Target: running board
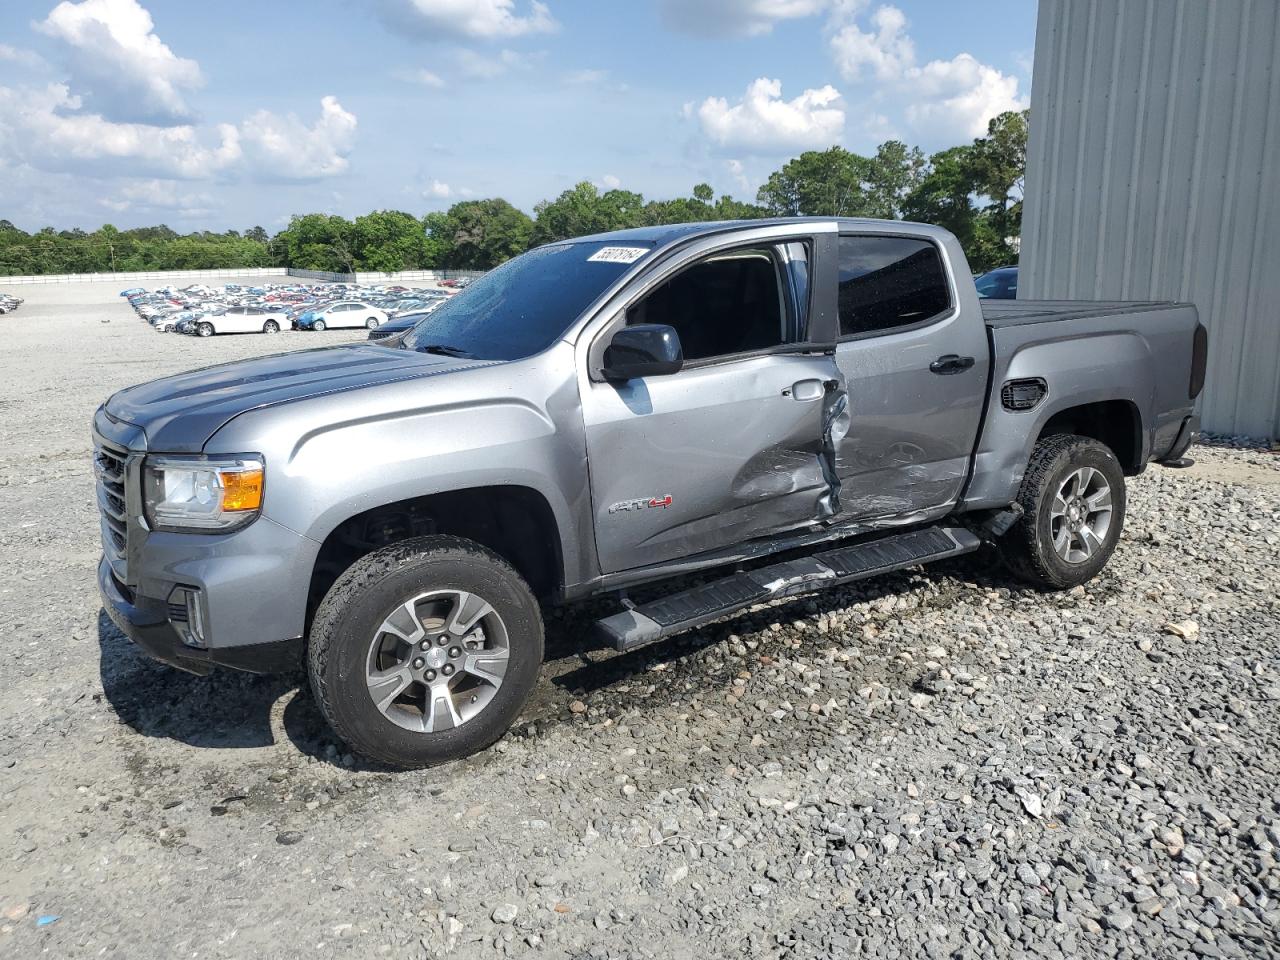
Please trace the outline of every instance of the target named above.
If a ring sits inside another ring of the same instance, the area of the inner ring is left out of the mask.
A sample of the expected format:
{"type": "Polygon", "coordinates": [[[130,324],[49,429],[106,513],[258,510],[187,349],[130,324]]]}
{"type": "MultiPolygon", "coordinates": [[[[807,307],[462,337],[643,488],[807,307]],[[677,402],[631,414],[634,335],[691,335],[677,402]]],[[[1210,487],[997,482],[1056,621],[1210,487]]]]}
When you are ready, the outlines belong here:
{"type": "Polygon", "coordinates": [[[620,651],[628,651],[681,632],[699,627],[761,602],[813,592],[844,583],[975,551],[981,545],[979,538],[966,529],[934,527],[845,546],[735,574],[597,620],[594,626],[604,643],[620,651]]]}

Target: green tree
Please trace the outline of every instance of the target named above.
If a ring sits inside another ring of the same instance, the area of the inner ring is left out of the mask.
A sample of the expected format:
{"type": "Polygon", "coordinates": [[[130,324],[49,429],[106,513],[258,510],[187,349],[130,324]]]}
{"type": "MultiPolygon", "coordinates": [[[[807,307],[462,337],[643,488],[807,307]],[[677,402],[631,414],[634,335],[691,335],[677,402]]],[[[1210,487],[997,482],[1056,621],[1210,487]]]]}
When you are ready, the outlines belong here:
{"type": "Polygon", "coordinates": [[[450,208],[445,217],[439,242],[446,245],[448,260],[442,265],[466,269],[489,269],[525,251],[529,246],[533,231],[533,221],[524,213],[502,198],[463,201],[450,208]]]}
{"type": "Polygon", "coordinates": [[[340,216],[320,214],[306,214],[292,218],[288,227],[277,236],[277,241],[283,241],[285,265],[297,268],[333,272],[354,272],[356,265],[351,243],[352,224],[340,216]]]}
{"type": "Polygon", "coordinates": [[[644,200],[640,194],[615,188],[602,194],[594,184],[584,180],[552,201],[543,201],[536,205],[533,244],[538,244],[642,225],[643,221],[644,200]]]}
{"type": "Polygon", "coordinates": [[[979,191],[977,167],[978,152],[974,145],[949,148],[930,157],[927,172],[904,202],[904,213],[910,219],[939,225],[954,233],[964,249],[972,270],[982,270],[1009,261],[1009,251],[989,212],[981,209],[973,202],[979,191]]]}
{"type": "Polygon", "coordinates": [[[871,160],[834,145],[826,151],[808,151],[789,161],[779,170],[772,173],[758,192],[757,199],[774,216],[869,216],[871,203],[866,186],[871,170],[871,160]]]}
{"type": "Polygon", "coordinates": [[[891,140],[881,144],[866,166],[866,181],[864,187],[867,199],[867,215],[883,219],[902,219],[902,206],[906,198],[919,183],[925,169],[925,157],[918,147],[910,147],[901,141],[891,140]]]}
{"type": "Polygon", "coordinates": [[[411,269],[422,269],[425,264],[425,238],[420,220],[410,214],[399,211],[377,211],[357,218],[352,225],[351,238],[354,257],[359,269],[389,272],[411,269]]]}
{"type": "Polygon", "coordinates": [[[994,228],[1002,240],[1020,235],[1029,120],[1029,110],[1019,112],[1009,111],[998,115],[989,122],[986,137],[975,140],[974,174],[977,191],[989,201],[987,208],[994,228]]]}

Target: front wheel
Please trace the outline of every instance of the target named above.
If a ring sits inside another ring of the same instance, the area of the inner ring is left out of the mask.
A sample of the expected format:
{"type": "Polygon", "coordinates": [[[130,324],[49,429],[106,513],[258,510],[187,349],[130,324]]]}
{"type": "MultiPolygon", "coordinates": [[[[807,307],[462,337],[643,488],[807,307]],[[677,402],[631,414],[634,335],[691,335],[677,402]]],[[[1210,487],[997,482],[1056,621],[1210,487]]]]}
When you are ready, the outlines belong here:
{"type": "Polygon", "coordinates": [[[313,323],[313,330],[321,332],[326,329],[326,325],[324,320],[318,319],[313,323]]]}
{"type": "Polygon", "coordinates": [[[1003,538],[1004,553],[1015,573],[1034,585],[1047,590],[1065,590],[1090,580],[1106,565],[1117,544],[1122,530],[1126,505],[1125,479],[1121,466],[1109,447],[1093,439],[1071,435],[1055,435],[1040,440],[1033,451],[1017,498],[1024,515],[1003,538]]]}
{"type": "Polygon", "coordinates": [[[367,329],[372,330],[376,328],[379,324],[378,320],[374,317],[369,317],[366,321],[365,326],[367,329]]]}
{"type": "Polygon", "coordinates": [[[311,686],[322,713],[340,738],[359,754],[380,763],[405,769],[429,766],[468,756],[492,744],[509,728],[533,690],[543,656],[543,626],[539,608],[526,582],[502,558],[473,542],[449,536],[430,536],[396,543],[361,558],[339,578],[319,606],[310,634],[308,663],[311,686]]]}
{"type": "Polygon", "coordinates": [[[280,329],[278,322],[273,320],[269,320],[264,323],[263,332],[269,334],[278,333],[280,329]]]}
{"type": "Polygon", "coordinates": [[[197,326],[197,334],[201,337],[209,337],[214,335],[215,330],[211,323],[203,322],[197,326]]]}

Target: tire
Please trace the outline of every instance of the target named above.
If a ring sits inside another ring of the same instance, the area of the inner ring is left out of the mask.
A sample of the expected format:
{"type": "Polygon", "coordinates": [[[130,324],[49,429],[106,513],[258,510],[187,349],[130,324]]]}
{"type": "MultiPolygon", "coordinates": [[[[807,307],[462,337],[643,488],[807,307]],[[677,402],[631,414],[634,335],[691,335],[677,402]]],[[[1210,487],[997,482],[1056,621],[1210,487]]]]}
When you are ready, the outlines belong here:
{"type": "Polygon", "coordinates": [[[371,330],[375,329],[379,324],[377,319],[373,317],[369,317],[366,321],[365,325],[366,329],[371,330]]]}
{"type": "Polygon", "coordinates": [[[1122,532],[1126,506],[1125,478],[1120,464],[1111,449],[1096,440],[1072,435],[1055,435],[1040,440],[1033,451],[1017,497],[1024,515],[1002,539],[1002,548],[1010,567],[1018,576],[1042,590],[1063,590],[1082,584],[1096,576],[1109,560],[1122,532]]]}
{"type": "Polygon", "coordinates": [[[312,329],[318,332],[323,332],[326,328],[325,320],[318,319],[314,321],[312,329]]]}
{"type": "Polygon", "coordinates": [[[474,754],[498,740],[516,718],[534,688],[543,657],[543,626],[539,606],[524,579],[499,556],[471,541],[449,536],[428,536],[394,544],[361,558],[339,578],[318,607],[309,638],[308,665],[311,688],[322,713],[336,734],[357,754],[381,764],[402,769],[432,766],[474,754]],[[450,627],[465,614],[468,618],[487,607],[474,621],[450,627]],[[448,701],[427,696],[444,690],[448,701]],[[498,684],[480,677],[498,673],[498,684]]]}
{"type": "Polygon", "coordinates": [[[273,320],[269,320],[264,323],[263,329],[263,333],[271,334],[278,333],[280,329],[278,322],[273,320]]]}
{"type": "Polygon", "coordinates": [[[214,335],[215,331],[211,323],[205,322],[201,322],[197,327],[197,335],[201,337],[209,337],[214,335]]]}

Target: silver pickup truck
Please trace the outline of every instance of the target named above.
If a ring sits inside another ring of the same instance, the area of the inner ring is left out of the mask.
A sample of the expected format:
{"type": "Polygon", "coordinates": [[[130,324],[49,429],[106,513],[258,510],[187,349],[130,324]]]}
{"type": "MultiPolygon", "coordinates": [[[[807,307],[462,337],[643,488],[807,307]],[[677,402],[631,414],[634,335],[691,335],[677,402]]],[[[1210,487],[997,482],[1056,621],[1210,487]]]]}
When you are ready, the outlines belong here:
{"type": "Polygon", "coordinates": [[[998,544],[1016,573],[1043,589],[1065,589],[1094,577],[1118,544],[1125,512],[1125,480],[1153,462],[1178,464],[1195,437],[1208,338],[1191,304],[980,301],[956,238],[930,225],[863,220],[799,219],[667,226],[588,237],[539,247],[495,269],[407,333],[390,340],[317,349],[214,366],[118,391],[95,414],[93,431],[104,556],[98,574],[106,611],[122,631],[155,658],[199,674],[217,665],[264,673],[306,664],[315,698],[338,735],[366,758],[405,768],[447,761],[491,745],[512,723],[534,686],[544,650],[541,603],[616,596],[618,611],[596,622],[597,640],[625,651],[768,601],[998,544]]]}

